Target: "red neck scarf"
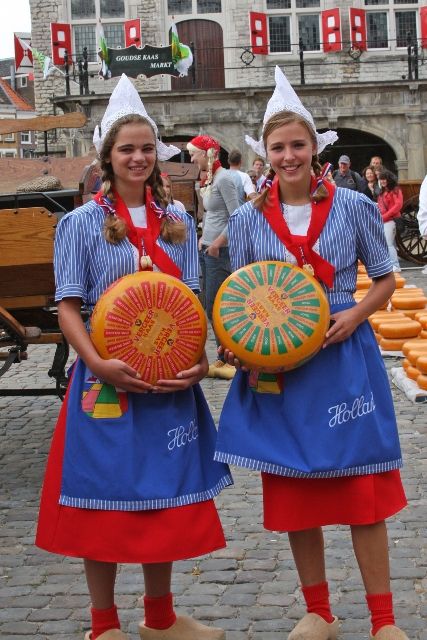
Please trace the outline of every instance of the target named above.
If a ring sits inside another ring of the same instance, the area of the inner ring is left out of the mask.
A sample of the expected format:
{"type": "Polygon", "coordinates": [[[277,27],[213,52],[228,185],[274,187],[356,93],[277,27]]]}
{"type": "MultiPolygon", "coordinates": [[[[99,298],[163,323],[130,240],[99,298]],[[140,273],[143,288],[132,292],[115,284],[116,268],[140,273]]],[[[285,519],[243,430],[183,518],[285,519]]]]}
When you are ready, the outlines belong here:
{"type": "MultiPolygon", "coordinates": [[[[275,176],[262,210],[263,215],[277,236],[291,253],[296,257],[298,266],[308,265],[309,270],[313,269],[315,277],[324,282],[330,289],[333,285],[335,268],[317,253],[313,250],[313,246],[319,237],[328,217],[332,204],[335,189],[334,185],[325,181],[324,185],[329,193],[328,197],[318,202],[312,202],[312,213],[308,230],[306,236],[292,235],[282,213],[279,191],[279,179],[275,176]]],[[[316,189],[317,179],[312,177],[310,193],[316,189]]]]}
{"type": "MultiPolygon", "coordinates": [[[[146,270],[141,267],[141,256],[149,256],[154,264],[163,272],[176,277],[180,279],[182,274],[179,268],[168,255],[156,242],[160,234],[161,224],[161,220],[167,213],[159,207],[152,197],[151,187],[146,184],[145,191],[145,204],[147,220],[147,228],[143,228],[135,227],[128,209],[126,205],[117,192],[114,190],[114,204],[100,191],[94,196],[94,200],[103,208],[104,212],[108,215],[114,214],[125,221],[127,229],[127,236],[129,240],[138,250],[138,264],[139,270],[146,270]]],[[[152,270],[152,267],[147,269],[152,270]]]]}

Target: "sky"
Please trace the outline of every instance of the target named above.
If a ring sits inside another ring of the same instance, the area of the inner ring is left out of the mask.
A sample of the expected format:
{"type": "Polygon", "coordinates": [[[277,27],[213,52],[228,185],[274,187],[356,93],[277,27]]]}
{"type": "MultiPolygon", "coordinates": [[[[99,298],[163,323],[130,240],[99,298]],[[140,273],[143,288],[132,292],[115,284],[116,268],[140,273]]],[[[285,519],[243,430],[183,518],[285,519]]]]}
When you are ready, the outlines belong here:
{"type": "Polygon", "coordinates": [[[0,59],[14,57],[14,49],[13,32],[31,32],[30,10],[29,0],[14,0],[10,1],[4,0],[0,0],[0,59]]]}

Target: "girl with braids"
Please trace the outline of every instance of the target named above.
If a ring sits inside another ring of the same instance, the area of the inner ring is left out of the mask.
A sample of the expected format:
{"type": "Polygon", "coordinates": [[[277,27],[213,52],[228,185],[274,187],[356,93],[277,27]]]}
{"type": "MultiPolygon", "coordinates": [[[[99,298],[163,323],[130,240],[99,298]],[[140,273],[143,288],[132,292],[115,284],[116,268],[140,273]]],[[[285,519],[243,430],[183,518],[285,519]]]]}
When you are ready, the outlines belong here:
{"type": "Polygon", "coordinates": [[[392,400],[385,368],[367,318],[388,299],[396,286],[380,216],[376,204],[360,193],[335,186],[323,180],[317,154],[337,138],[335,132],[317,133],[311,114],[304,107],[280,70],[276,67],[276,89],[267,106],[261,141],[245,138],[257,154],[267,155],[271,167],[263,193],[231,215],[229,226],[230,257],[233,269],[262,260],[278,260],[308,267],[323,286],[330,305],[332,322],[321,350],[307,363],[283,374],[274,392],[260,394],[255,372],[244,371],[232,352],[225,350],[225,357],[239,369],[232,383],[221,414],[215,459],[262,471],[264,518],[265,529],[287,532],[308,611],[288,636],[289,640],[336,640],[340,623],[331,611],[325,565],[322,525],[339,524],[350,525],[354,550],[361,572],[371,617],[371,638],[378,640],[407,640],[407,636],[395,625],[390,588],[388,546],[385,519],[402,509],[406,503],[399,472],[402,461],[392,400]],[[356,305],[354,301],[358,259],[364,263],[373,283],[365,298],[356,305]]]}
{"type": "Polygon", "coordinates": [[[142,640],[220,640],[226,637],[223,631],[175,614],[171,589],[172,561],[205,554],[226,545],[213,499],[231,480],[227,465],[212,461],[216,430],[198,383],[209,369],[205,353],[194,367],[178,373],[175,380],[158,380],[154,386],[142,381],[136,371],[118,359],[102,360],[90,340],[90,320],[86,328],[80,314],[82,302],[89,313],[104,290],[121,276],[151,267],[181,278],[191,289],[198,289],[198,257],[194,225],[191,216],[167,204],[158,164],[179,151],[163,144],[157,139],[157,127],[147,113],[133,84],[123,75],[112,95],[107,110],[94,138],[102,169],[102,187],[93,200],[67,215],[59,222],[55,242],[56,297],[61,329],[78,356],[54,434],[42,495],[36,544],[49,552],[83,558],[91,602],[91,628],[85,640],[124,640],[129,637],[121,631],[114,595],[117,562],[142,563],[145,587],[144,604],[145,620],[138,625],[142,640]],[[98,392],[98,411],[88,409],[85,399],[95,388],[98,392]]]}

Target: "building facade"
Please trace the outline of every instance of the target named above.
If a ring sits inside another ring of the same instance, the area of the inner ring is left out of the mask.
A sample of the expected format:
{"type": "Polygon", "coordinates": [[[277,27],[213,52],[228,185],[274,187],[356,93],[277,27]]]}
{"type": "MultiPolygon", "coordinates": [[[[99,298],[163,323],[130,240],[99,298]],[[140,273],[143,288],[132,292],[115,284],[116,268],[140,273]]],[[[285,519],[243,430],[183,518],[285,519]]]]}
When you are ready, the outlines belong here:
{"type": "Polygon", "coordinates": [[[43,81],[41,70],[35,69],[35,98],[37,113],[84,110],[89,119],[86,130],[59,138],[57,151],[84,155],[89,150],[94,127],[99,122],[116,79],[102,81],[97,77],[96,46],[96,24],[101,19],[108,45],[115,48],[124,46],[124,22],[138,17],[142,22],[141,44],[167,45],[172,20],[176,23],[181,42],[193,45],[195,65],[187,78],[172,78],[168,76],[136,79],[136,84],[150,114],[154,117],[165,140],[184,141],[201,132],[217,136],[225,152],[237,147],[243,152],[246,165],[250,164],[253,155],[243,142],[245,133],[259,137],[265,105],[273,87],[274,68],[276,64],[282,68],[313,115],[318,127],[337,129],[341,140],[324,156],[334,163],[343,151],[351,156],[354,168],[361,169],[372,155],[382,155],[386,165],[399,172],[399,179],[420,179],[426,174],[427,162],[427,0],[251,0],[81,0],[30,0],[32,16],[32,44],[47,55],[50,50],[50,22],[70,25],[71,59],[76,65],[86,45],[89,59],[89,95],[80,95],[78,82],[70,81],[70,95],[66,97],[63,74],[55,72],[43,81]]]}
{"type": "MultiPolygon", "coordinates": [[[[17,90],[13,89],[10,83],[10,79],[3,78],[0,74],[0,118],[11,119],[24,119],[31,118],[35,116],[34,108],[17,90]]],[[[7,133],[0,136],[0,158],[28,158],[33,157],[36,147],[35,133],[29,130],[15,133],[7,133]]],[[[18,80],[21,89],[27,89],[28,83],[23,82],[19,79],[25,77],[23,74],[18,80]]]]}

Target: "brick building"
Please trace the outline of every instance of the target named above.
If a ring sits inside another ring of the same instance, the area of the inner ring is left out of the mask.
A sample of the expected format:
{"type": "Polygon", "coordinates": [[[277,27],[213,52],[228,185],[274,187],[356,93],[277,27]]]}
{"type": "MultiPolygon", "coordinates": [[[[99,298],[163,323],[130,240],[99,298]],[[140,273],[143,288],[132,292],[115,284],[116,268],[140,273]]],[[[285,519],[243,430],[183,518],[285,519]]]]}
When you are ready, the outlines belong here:
{"type": "MultiPolygon", "coordinates": [[[[24,119],[31,118],[35,116],[34,106],[24,96],[28,85],[28,81],[23,82],[24,75],[18,77],[18,79],[12,74],[13,80],[13,84],[19,84],[20,92],[11,86],[11,76],[5,74],[5,78],[0,75],[0,118],[15,119],[24,119]]],[[[8,158],[12,157],[23,158],[28,158],[33,156],[36,148],[36,144],[34,132],[27,131],[16,133],[11,133],[0,135],[0,158],[8,158]]],[[[10,63],[14,63],[13,59],[6,61],[0,61],[0,74],[5,71],[7,72],[7,66],[9,66],[9,75],[11,65],[1,64],[6,62],[10,63]]],[[[31,97],[31,93],[28,93],[29,97],[31,97]]]]}
{"type": "Polygon", "coordinates": [[[244,133],[259,136],[265,104],[272,90],[274,66],[278,64],[283,69],[314,116],[318,128],[336,128],[341,139],[325,156],[334,163],[343,151],[352,157],[354,168],[361,169],[374,153],[382,156],[387,166],[398,171],[401,179],[419,179],[425,175],[427,163],[427,8],[425,0],[255,0],[88,0],[31,0],[33,46],[49,54],[50,23],[70,24],[70,44],[76,62],[84,45],[89,49],[90,95],[80,96],[78,84],[71,81],[71,96],[66,96],[63,76],[57,73],[43,81],[39,69],[35,70],[36,109],[40,113],[53,113],[53,109],[68,111],[83,109],[90,119],[86,129],[59,140],[57,151],[84,155],[89,150],[93,130],[101,116],[116,80],[101,81],[97,77],[95,24],[101,18],[109,47],[124,46],[124,21],[140,17],[142,26],[142,44],[162,45],[168,43],[168,33],[173,17],[182,42],[194,44],[194,74],[186,78],[155,77],[136,81],[148,111],[154,116],[165,141],[182,142],[203,131],[217,137],[225,151],[237,146],[244,154],[244,161],[249,164],[253,156],[243,141],[244,133]],[[301,55],[303,49],[304,79],[301,74],[301,55]],[[412,46],[408,65],[408,41],[412,46]]]}

